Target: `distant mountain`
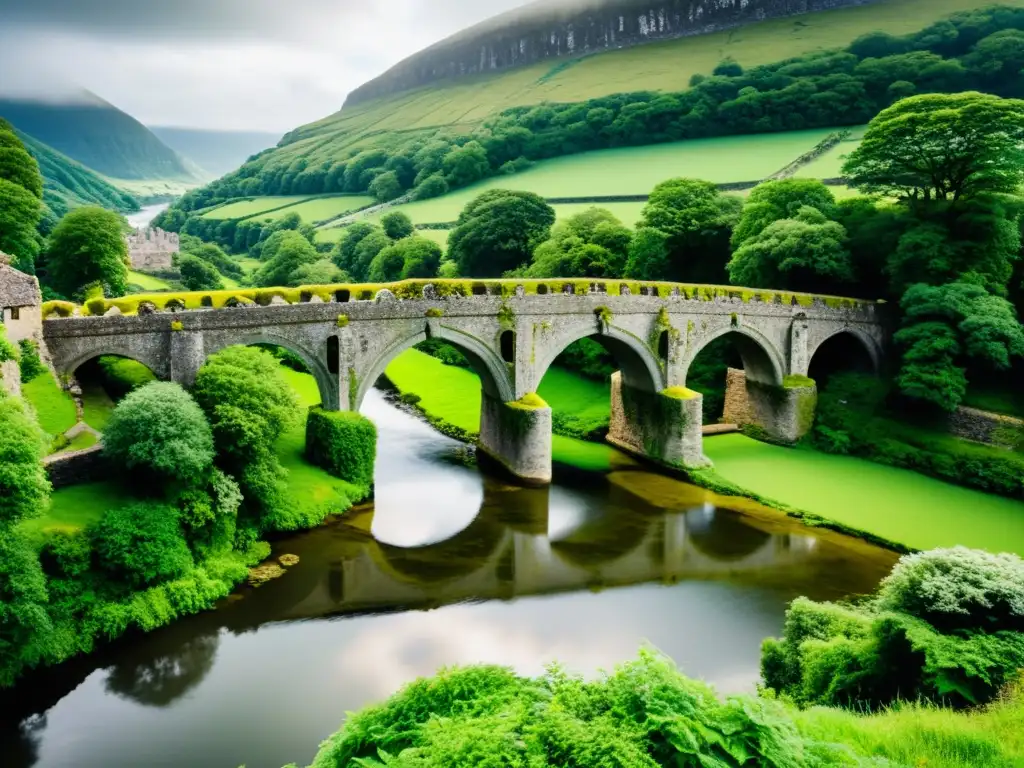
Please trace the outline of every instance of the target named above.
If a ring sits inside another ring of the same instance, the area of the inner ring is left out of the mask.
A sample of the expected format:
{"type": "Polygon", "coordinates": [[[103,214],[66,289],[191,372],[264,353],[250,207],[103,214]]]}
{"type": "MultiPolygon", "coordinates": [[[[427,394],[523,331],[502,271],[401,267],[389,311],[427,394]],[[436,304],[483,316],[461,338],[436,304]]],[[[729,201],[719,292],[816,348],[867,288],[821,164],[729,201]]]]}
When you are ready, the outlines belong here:
{"type": "Polygon", "coordinates": [[[283,134],[277,133],[241,131],[217,131],[188,128],[151,126],[150,130],[168,146],[183,156],[194,162],[204,170],[216,176],[221,176],[240,167],[248,159],[259,152],[276,146],[283,134]]]}
{"type": "Polygon", "coordinates": [[[86,205],[95,205],[125,213],[139,211],[139,202],[127,192],[118,188],[87,168],[25,133],[17,130],[19,137],[38,162],[44,181],[44,201],[58,219],[71,208],[86,205]]]}
{"type": "Polygon", "coordinates": [[[202,176],[197,169],[161,141],[146,127],[129,115],[91,93],[85,92],[73,102],[58,102],[0,99],[0,114],[21,131],[87,167],[109,178],[131,180],[195,178],[202,176]]]}

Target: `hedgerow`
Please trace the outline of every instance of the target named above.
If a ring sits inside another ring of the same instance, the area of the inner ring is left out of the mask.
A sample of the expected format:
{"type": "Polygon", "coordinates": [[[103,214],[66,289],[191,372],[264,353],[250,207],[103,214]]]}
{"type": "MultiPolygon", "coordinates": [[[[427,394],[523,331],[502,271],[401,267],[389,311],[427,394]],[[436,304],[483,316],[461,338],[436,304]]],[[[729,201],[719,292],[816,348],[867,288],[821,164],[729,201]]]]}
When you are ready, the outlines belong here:
{"type": "Polygon", "coordinates": [[[358,413],[325,411],[320,407],[312,407],[308,413],[306,431],[306,456],[312,463],[323,468],[333,475],[361,488],[369,489],[373,485],[377,438],[377,431],[373,423],[358,413]]]}

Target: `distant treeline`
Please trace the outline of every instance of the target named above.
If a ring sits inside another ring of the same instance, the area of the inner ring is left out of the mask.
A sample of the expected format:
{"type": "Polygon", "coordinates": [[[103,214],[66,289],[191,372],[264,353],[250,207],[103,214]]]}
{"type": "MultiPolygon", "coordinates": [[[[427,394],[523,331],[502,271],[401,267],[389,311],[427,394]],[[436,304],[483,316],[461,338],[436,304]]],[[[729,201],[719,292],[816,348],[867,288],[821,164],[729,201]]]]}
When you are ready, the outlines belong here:
{"type": "Polygon", "coordinates": [[[510,108],[471,134],[452,136],[441,130],[431,138],[419,133],[405,143],[353,152],[351,156],[320,161],[305,157],[283,162],[280,153],[264,152],[237,171],[201,189],[190,192],[161,218],[161,227],[177,231],[185,227],[189,212],[243,196],[368,192],[386,201],[411,191],[419,199],[434,197],[490,176],[522,170],[533,161],[593,150],[716,136],[786,131],[866,123],[877,113],[902,98],[919,93],[977,90],[1010,97],[1024,96],[1024,8],[993,6],[952,15],[912,35],[894,36],[880,31],[862,36],[845,49],[813,53],[746,70],[733,60],[724,60],[710,76],[694,75],[688,90],[674,93],[642,92],[619,94],[582,102],[510,108]]]}

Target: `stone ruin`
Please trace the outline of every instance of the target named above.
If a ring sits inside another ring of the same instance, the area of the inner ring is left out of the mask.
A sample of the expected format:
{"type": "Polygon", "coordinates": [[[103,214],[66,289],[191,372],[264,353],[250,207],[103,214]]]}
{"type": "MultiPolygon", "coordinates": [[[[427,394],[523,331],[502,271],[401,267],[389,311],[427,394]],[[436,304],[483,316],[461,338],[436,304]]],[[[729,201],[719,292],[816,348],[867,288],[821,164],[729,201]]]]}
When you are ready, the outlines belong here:
{"type": "Polygon", "coordinates": [[[172,258],[180,251],[179,234],[171,232],[167,232],[158,228],[140,228],[127,237],[131,269],[139,271],[159,272],[172,269],[172,258]]]}

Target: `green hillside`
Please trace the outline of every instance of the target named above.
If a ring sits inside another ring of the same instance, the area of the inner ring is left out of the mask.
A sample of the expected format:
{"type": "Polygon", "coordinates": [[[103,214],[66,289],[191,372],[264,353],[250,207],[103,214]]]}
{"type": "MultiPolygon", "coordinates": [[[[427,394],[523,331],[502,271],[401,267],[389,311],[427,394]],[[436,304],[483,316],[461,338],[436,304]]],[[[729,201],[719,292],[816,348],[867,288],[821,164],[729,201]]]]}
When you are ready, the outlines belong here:
{"type": "MultiPolygon", "coordinates": [[[[546,173],[565,176],[545,183],[547,196],[644,193],[660,180],[686,169],[667,163],[658,145],[754,134],[783,134],[863,125],[900,98],[917,93],[976,90],[1014,97],[1024,95],[1015,52],[1016,39],[1024,30],[1024,0],[1010,0],[996,7],[977,0],[881,0],[870,5],[765,22],[727,31],[549,63],[541,70],[529,66],[489,76],[473,76],[350,107],[333,116],[289,133],[277,148],[260,154],[238,171],[188,195],[161,221],[166,228],[182,228],[193,213],[233,199],[293,195],[369,194],[384,202],[409,193],[423,200],[488,179],[527,179],[531,164],[548,160],[546,173]],[[613,152],[643,147],[649,156],[635,155],[628,170],[597,169],[585,180],[568,178],[577,171],[570,156],[602,150],[613,152]],[[596,184],[616,187],[602,192],[571,191],[596,184]],[[566,164],[564,171],[550,170],[553,157],[566,164]]],[[[770,148],[765,156],[696,158],[686,173],[722,181],[753,181],[781,168],[767,166],[788,152],[770,148]]],[[[841,153],[832,153],[820,170],[834,177],[841,153]]]]}
{"type": "Polygon", "coordinates": [[[197,169],[164,144],[148,129],[129,115],[90,93],[84,93],[76,103],[56,103],[33,101],[0,100],[0,114],[19,130],[98,173],[110,178],[131,180],[188,178],[201,182],[197,169]]]}
{"type": "MultiPolygon", "coordinates": [[[[352,146],[386,144],[388,132],[406,135],[414,131],[453,127],[465,133],[507,108],[553,102],[575,102],[631,91],[678,91],[687,88],[693,74],[710,74],[718,63],[730,56],[747,69],[812,52],[844,47],[862,35],[881,30],[893,35],[910,34],[952,13],[992,5],[984,0],[884,0],[876,4],[766,21],[731,30],[650,44],[552,63],[547,62],[492,75],[471,76],[345,108],[338,113],[289,133],[274,157],[305,157],[314,162],[334,157],[352,146]]],[[[1024,8],[1024,0],[1010,0],[998,4],[1024,8]]]]}
{"type": "Polygon", "coordinates": [[[71,208],[84,205],[95,205],[122,212],[131,212],[139,210],[139,203],[131,194],[113,185],[92,171],[23,132],[18,132],[18,136],[38,162],[44,181],[44,202],[59,219],[71,208]]]}

